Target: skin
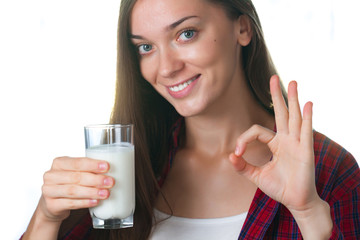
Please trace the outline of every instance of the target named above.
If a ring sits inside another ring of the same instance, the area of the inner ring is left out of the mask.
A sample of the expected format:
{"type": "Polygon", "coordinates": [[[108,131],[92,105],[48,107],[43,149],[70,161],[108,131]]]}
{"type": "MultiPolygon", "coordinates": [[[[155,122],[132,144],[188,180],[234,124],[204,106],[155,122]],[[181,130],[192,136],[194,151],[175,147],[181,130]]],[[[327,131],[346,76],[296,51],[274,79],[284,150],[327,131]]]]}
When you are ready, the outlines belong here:
{"type": "MultiPolygon", "coordinates": [[[[186,118],[186,137],[184,146],[177,152],[173,166],[162,189],[170,205],[174,215],[193,218],[225,217],[248,211],[252,199],[257,188],[286,206],[293,215],[305,239],[326,239],[331,235],[332,224],[329,205],[320,199],[315,189],[314,159],[312,141],[312,103],[307,103],[304,108],[302,117],[298,101],[296,81],[289,84],[289,109],[287,109],[281,93],[278,76],[273,76],[270,81],[271,90],[275,111],[275,119],[259,106],[247,87],[241,61],[242,47],[250,43],[252,33],[248,19],[244,16],[232,21],[227,18],[223,10],[202,0],[138,0],[132,12],[131,27],[132,41],[139,49],[141,54],[146,53],[140,57],[141,73],[146,80],[186,118]],[[190,79],[195,76],[199,76],[185,95],[175,97],[169,91],[168,87],[190,79]],[[180,23],[173,28],[168,27],[176,22],[180,23]],[[272,131],[276,123],[277,133],[272,131]]],[[[105,175],[109,168],[108,163],[88,158],[78,158],[62,157],[54,160],[51,169],[45,173],[41,199],[25,234],[23,239],[56,239],[62,221],[69,215],[71,209],[78,209],[96,206],[100,200],[108,198],[110,189],[115,184],[114,179],[105,175]]],[[[159,196],[155,207],[170,214],[168,207],[163,198],[159,196]]]]}

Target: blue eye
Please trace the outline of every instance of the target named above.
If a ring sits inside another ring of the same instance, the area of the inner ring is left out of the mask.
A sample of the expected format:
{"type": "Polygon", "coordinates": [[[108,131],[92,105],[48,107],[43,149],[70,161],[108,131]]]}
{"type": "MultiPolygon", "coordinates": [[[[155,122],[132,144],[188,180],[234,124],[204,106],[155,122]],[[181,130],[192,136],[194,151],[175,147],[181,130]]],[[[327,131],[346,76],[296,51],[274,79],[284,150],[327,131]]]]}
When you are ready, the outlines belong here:
{"type": "Polygon", "coordinates": [[[143,45],[139,45],[138,48],[140,54],[143,55],[141,54],[146,54],[150,52],[152,49],[152,45],[148,44],[141,44],[143,45]]]}
{"type": "Polygon", "coordinates": [[[196,32],[195,30],[186,30],[182,32],[179,37],[178,40],[184,41],[188,41],[190,40],[195,36],[196,32]]]}

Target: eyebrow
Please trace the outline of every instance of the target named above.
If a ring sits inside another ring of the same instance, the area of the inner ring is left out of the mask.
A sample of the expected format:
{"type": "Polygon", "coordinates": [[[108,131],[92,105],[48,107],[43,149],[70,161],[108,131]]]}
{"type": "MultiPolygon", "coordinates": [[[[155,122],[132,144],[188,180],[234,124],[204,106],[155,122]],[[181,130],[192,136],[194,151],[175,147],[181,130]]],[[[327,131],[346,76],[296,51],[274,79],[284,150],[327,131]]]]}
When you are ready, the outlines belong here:
{"type": "Polygon", "coordinates": [[[166,28],[167,30],[171,30],[175,28],[182,23],[187,20],[191,18],[196,18],[199,16],[186,16],[188,17],[184,17],[177,21],[171,24],[167,27],[166,28]]]}
{"type": "MultiPolygon", "coordinates": [[[[168,31],[172,30],[185,21],[192,18],[198,18],[198,16],[188,16],[184,17],[180,19],[166,27],[165,26],[166,31],[168,31]]],[[[136,35],[130,34],[130,38],[135,39],[145,39],[142,36],[138,35],[136,35]]]]}

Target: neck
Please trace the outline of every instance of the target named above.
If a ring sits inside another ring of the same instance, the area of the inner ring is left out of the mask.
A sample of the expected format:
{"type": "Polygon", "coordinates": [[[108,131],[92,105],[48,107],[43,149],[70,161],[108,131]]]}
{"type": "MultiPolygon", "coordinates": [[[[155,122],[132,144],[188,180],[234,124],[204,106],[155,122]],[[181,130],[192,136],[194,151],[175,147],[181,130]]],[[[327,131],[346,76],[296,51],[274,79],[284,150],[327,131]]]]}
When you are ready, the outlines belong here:
{"type": "Polygon", "coordinates": [[[238,81],[243,83],[242,86],[238,86],[238,89],[233,87],[229,89],[229,93],[224,95],[225,97],[213,104],[209,109],[198,115],[185,118],[186,130],[186,138],[185,147],[206,153],[211,155],[222,154],[228,154],[234,151],[237,138],[245,131],[255,124],[258,124],[268,128],[273,129],[275,123],[274,121],[274,117],[265,110],[260,105],[255,99],[250,90],[247,86],[245,81],[238,81]]]}

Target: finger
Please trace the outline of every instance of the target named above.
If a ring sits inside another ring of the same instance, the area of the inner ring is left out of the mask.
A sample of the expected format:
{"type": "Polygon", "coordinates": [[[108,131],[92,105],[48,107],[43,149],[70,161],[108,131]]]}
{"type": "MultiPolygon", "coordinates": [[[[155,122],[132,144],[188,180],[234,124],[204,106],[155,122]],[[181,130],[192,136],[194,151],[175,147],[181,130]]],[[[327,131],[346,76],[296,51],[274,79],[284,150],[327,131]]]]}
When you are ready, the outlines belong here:
{"type": "Polygon", "coordinates": [[[42,188],[42,192],[44,196],[51,198],[60,198],[81,199],[104,199],[108,198],[110,193],[108,189],[102,189],[72,185],[52,185],[44,184],[42,188]]]}
{"type": "Polygon", "coordinates": [[[56,170],[75,171],[89,172],[98,173],[104,173],[108,171],[109,169],[109,163],[105,161],[98,160],[87,158],[74,158],[64,157],[60,157],[55,159],[54,159],[52,167],[52,169],[56,170]]]}
{"type": "Polygon", "coordinates": [[[279,77],[275,75],[271,77],[270,82],[270,89],[274,108],[276,125],[277,129],[277,132],[282,133],[282,132],[287,133],[288,131],[288,118],[289,118],[288,114],[288,110],[281,90],[279,77]]]}
{"type": "Polygon", "coordinates": [[[298,98],[297,85],[296,81],[293,81],[289,83],[288,89],[288,93],[289,113],[289,133],[299,139],[300,137],[301,126],[302,120],[300,107],[298,98]]]}
{"type": "Polygon", "coordinates": [[[270,130],[259,125],[254,125],[246,131],[237,139],[236,146],[235,154],[236,156],[240,156],[244,153],[246,149],[246,145],[253,141],[257,140],[263,143],[267,144],[274,138],[275,134],[274,132],[270,130]]]}
{"type": "Polygon", "coordinates": [[[229,159],[232,164],[238,173],[244,176],[257,185],[257,177],[260,170],[259,169],[259,168],[245,161],[243,157],[239,156],[237,156],[233,153],[231,153],[229,157],[229,159]]]}
{"type": "Polygon", "coordinates": [[[46,201],[47,208],[55,215],[59,214],[64,211],[67,210],[72,210],[86,208],[94,207],[98,205],[99,201],[100,200],[94,199],[69,199],[63,198],[55,199],[47,198],[46,201]]]}
{"type": "Polygon", "coordinates": [[[96,174],[85,172],[79,172],[51,170],[44,174],[44,183],[50,185],[67,185],[65,184],[73,185],[77,185],[91,187],[110,188],[114,185],[115,181],[112,177],[104,175],[96,174]]]}
{"type": "Polygon", "coordinates": [[[303,112],[303,119],[301,129],[301,136],[300,141],[305,144],[309,146],[309,147],[313,147],[313,131],[312,127],[313,103],[311,102],[307,102],[304,107],[303,112]]]}

